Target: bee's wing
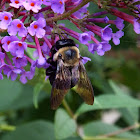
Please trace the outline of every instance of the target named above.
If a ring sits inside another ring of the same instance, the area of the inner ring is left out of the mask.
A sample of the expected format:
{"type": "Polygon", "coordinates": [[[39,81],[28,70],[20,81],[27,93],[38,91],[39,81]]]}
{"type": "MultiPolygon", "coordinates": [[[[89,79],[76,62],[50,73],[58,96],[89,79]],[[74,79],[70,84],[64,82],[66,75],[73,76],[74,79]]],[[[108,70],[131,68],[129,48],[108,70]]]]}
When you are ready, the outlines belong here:
{"type": "Polygon", "coordinates": [[[90,105],[92,105],[94,101],[94,94],[92,86],[90,81],[88,77],[84,66],[82,62],[80,61],[78,66],[77,67],[77,71],[73,70],[75,71],[72,71],[72,78],[76,76],[77,74],[77,79],[79,76],[79,79],[77,83],[74,88],[75,88],[76,92],[82,97],[85,102],[86,103],[90,105]]]}
{"type": "Polygon", "coordinates": [[[66,93],[67,93],[71,86],[71,74],[68,68],[64,66],[62,60],[61,60],[57,62],[57,69],[55,79],[52,86],[51,97],[51,107],[52,109],[56,109],[61,103],[66,93]]]}

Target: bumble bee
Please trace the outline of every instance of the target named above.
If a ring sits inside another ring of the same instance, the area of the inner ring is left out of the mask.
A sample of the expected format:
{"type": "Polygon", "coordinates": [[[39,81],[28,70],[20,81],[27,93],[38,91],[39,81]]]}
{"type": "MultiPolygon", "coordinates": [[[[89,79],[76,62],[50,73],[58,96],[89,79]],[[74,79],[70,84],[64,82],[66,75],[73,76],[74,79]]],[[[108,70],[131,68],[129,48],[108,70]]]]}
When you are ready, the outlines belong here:
{"type": "Polygon", "coordinates": [[[46,75],[49,76],[49,79],[52,86],[51,95],[51,107],[52,109],[56,109],[61,103],[65,95],[68,91],[71,88],[75,86],[75,90],[83,99],[87,104],[92,105],[94,101],[94,95],[92,86],[90,81],[88,77],[84,66],[82,62],[82,58],[80,55],[79,49],[76,46],[73,40],[69,39],[61,39],[63,40],[58,40],[52,47],[50,51],[50,57],[47,61],[50,65],[46,70],[46,75]]]}

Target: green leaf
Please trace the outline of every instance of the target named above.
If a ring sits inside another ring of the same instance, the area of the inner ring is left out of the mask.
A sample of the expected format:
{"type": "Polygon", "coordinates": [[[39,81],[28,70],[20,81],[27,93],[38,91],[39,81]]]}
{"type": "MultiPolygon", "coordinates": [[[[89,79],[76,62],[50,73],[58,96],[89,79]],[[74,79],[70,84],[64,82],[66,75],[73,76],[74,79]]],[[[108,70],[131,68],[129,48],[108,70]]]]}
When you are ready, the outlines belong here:
{"type": "MultiPolygon", "coordinates": [[[[97,121],[90,123],[86,124],[83,128],[84,128],[84,132],[85,136],[99,136],[109,134],[116,131],[123,129],[119,127],[114,125],[110,125],[99,121],[97,121]]],[[[115,136],[120,137],[133,139],[137,140],[135,139],[139,138],[139,136],[132,134],[134,133],[128,132],[125,132],[121,133],[115,136]]]]}
{"type": "Polygon", "coordinates": [[[4,110],[9,107],[9,106],[19,95],[22,90],[22,88],[23,88],[21,84],[15,81],[11,81],[7,79],[3,79],[5,80],[0,80],[0,110],[4,110]]]}
{"type": "Polygon", "coordinates": [[[74,120],[71,118],[70,117],[65,110],[61,109],[59,109],[56,111],[55,118],[55,135],[57,139],[62,139],[72,136],[76,131],[76,124],[75,120],[74,120]]]}
{"type": "MultiPolygon", "coordinates": [[[[18,98],[15,99],[13,103],[12,101],[12,103],[9,107],[8,110],[11,109],[15,109],[15,110],[28,107],[31,106],[33,106],[33,87],[29,85],[23,85],[23,89],[21,93],[20,91],[18,98]]],[[[39,102],[48,96],[50,95],[48,94],[47,94],[43,91],[42,90],[38,97],[38,102],[39,102]]]]}
{"type": "MultiPolygon", "coordinates": [[[[139,117],[138,119],[139,113],[138,108],[123,108],[118,110],[121,112],[122,116],[126,121],[129,125],[134,125],[132,124],[138,123],[138,121],[139,117]]],[[[128,96],[126,92],[127,91],[123,91],[122,88],[119,87],[116,83],[111,80],[109,80],[109,83],[115,93],[115,94],[120,95],[124,95],[125,96],[124,99],[127,95],[128,96]]]]}
{"type": "Polygon", "coordinates": [[[54,135],[54,130],[53,125],[52,123],[41,120],[39,120],[37,121],[31,122],[17,127],[15,131],[9,133],[3,136],[1,140],[55,140],[54,135]]]}
{"type": "Polygon", "coordinates": [[[79,137],[73,136],[75,137],[70,137],[62,140],[83,140],[79,137]]]}
{"type": "Polygon", "coordinates": [[[116,94],[121,95],[125,95],[123,94],[127,91],[124,92],[117,84],[114,84],[116,83],[111,80],[109,80],[109,83],[111,87],[115,93],[116,94]]]}
{"type": "MultiPolygon", "coordinates": [[[[123,80],[121,81],[122,83],[130,88],[132,88],[130,89],[138,92],[140,91],[140,85],[139,87],[140,79],[140,72],[139,65],[138,65],[136,60],[134,58],[134,62],[130,61],[127,61],[127,63],[123,63],[125,64],[120,68],[120,73],[122,76],[123,80]]],[[[137,50],[133,51],[136,52],[136,51],[137,50]]],[[[131,35],[132,37],[132,34],[131,35]]]]}
{"type": "Polygon", "coordinates": [[[131,97],[122,95],[123,96],[119,95],[114,95],[110,94],[106,95],[108,94],[104,95],[103,95],[96,97],[95,98],[94,104],[92,106],[90,105],[85,104],[85,103],[81,105],[79,109],[77,110],[76,115],[79,115],[85,112],[94,110],[103,109],[107,109],[122,108],[136,107],[140,107],[140,101],[131,97]]]}
{"type": "Polygon", "coordinates": [[[43,83],[37,83],[34,88],[33,95],[33,101],[35,108],[38,108],[38,97],[40,92],[43,88],[45,84],[45,82],[43,83]]]}
{"type": "MultiPolygon", "coordinates": [[[[108,138],[103,137],[105,138],[102,138],[98,137],[100,138],[94,137],[90,137],[86,136],[85,135],[84,140],[133,140],[131,139],[130,139],[126,138],[128,139],[124,138],[115,138],[113,137],[114,138],[106,137],[108,138]]],[[[134,139],[137,140],[139,139],[134,139]]]]}
{"type": "MultiPolygon", "coordinates": [[[[24,85],[19,82],[15,81],[7,80],[9,79],[3,79],[5,80],[0,80],[0,90],[1,88],[0,95],[0,111],[5,111],[14,109],[16,110],[21,108],[25,108],[29,106],[33,105],[33,87],[26,84],[24,85]]],[[[49,97],[49,95],[42,91],[41,90],[41,94],[38,97],[38,101],[40,101],[46,97],[48,95],[49,97]]]]}
{"type": "Polygon", "coordinates": [[[138,123],[139,117],[139,108],[125,108],[127,109],[123,108],[118,110],[120,111],[122,116],[126,122],[127,123],[130,125],[134,125],[134,124],[138,123]]]}

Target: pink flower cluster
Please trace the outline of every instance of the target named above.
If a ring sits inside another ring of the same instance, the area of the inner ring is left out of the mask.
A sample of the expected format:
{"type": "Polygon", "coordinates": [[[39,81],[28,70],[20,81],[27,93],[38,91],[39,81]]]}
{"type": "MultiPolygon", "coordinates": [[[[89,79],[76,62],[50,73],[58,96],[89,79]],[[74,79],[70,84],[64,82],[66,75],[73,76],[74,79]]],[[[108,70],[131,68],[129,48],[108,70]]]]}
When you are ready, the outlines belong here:
{"type": "MultiPolygon", "coordinates": [[[[101,56],[107,51],[111,50],[111,45],[108,43],[112,40],[115,45],[120,44],[120,38],[125,35],[123,31],[124,25],[124,20],[134,25],[134,31],[138,34],[140,34],[140,24],[137,17],[132,16],[120,11],[117,8],[117,6],[121,6],[118,8],[127,8],[126,3],[113,3],[109,5],[108,11],[104,11],[92,14],[89,13],[88,9],[90,0],[85,1],[79,0],[2,0],[0,3],[0,30],[2,34],[4,32],[8,34],[0,38],[0,79],[3,79],[3,75],[5,75],[12,80],[16,79],[19,74],[21,83],[24,83],[33,78],[35,73],[35,68],[46,68],[50,65],[46,62],[49,55],[49,52],[52,46],[59,38],[59,37],[63,38],[67,35],[67,38],[71,37],[76,39],[82,44],[86,45],[91,53],[96,53],[101,56]],[[68,28],[63,24],[57,24],[56,22],[63,19],[66,19],[76,25],[80,32],[73,31],[70,27],[68,28]],[[28,54],[28,47],[34,50],[33,56],[31,59],[28,54]],[[112,14],[117,17],[115,20],[109,19],[105,14],[112,14]],[[111,26],[112,24],[116,25],[117,32],[113,33],[111,26]],[[30,63],[30,70],[26,72],[25,67],[30,63]],[[95,23],[102,23],[105,27],[101,27],[95,23]],[[94,36],[96,35],[100,38],[99,40],[94,36]],[[100,16],[105,16],[101,18],[100,16]]],[[[140,9],[140,5],[136,5],[138,10],[140,9]]],[[[91,59],[85,58],[85,62],[91,59]]],[[[135,4],[136,0],[130,3],[135,4]]],[[[135,11],[136,13],[139,11],[135,11]]]]}

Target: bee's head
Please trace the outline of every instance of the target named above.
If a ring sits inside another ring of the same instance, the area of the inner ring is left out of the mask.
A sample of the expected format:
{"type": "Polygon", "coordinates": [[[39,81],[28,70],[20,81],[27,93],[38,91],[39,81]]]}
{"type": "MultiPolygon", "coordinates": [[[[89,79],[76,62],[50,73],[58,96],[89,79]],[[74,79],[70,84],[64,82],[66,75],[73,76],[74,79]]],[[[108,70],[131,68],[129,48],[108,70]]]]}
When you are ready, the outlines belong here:
{"type": "Polygon", "coordinates": [[[71,39],[60,39],[62,40],[58,40],[55,44],[55,48],[58,50],[61,48],[69,46],[75,46],[75,42],[71,39]]]}
{"type": "Polygon", "coordinates": [[[69,49],[64,51],[63,54],[63,58],[66,60],[75,59],[73,58],[77,57],[77,53],[75,49],[70,49],[72,48],[69,49]]]}
{"type": "Polygon", "coordinates": [[[69,65],[67,66],[71,65],[71,66],[78,62],[78,61],[80,57],[79,50],[76,46],[73,46],[69,47],[64,47],[59,49],[54,55],[53,60],[56,61],[59,59],[62,59],[65,65],[69,65]]]}

